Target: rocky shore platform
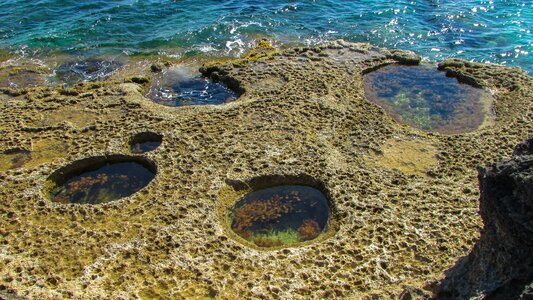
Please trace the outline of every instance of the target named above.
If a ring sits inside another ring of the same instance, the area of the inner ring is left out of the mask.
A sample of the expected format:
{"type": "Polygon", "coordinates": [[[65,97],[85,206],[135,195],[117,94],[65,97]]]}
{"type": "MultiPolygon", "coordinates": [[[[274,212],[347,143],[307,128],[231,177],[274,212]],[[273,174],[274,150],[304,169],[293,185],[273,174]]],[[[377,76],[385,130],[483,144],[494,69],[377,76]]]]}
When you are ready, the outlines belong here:
{"type": "MultiPolygon", "coordinates": [[[[155,74],[168,66],[151,61],[131,63],[106,80],[66,86],[44,86],[41,68],[0,68],[0,78],[31,75],[31,87],[0,87],[0,293],[0,297],[30,299],[410,299],[437,297],[465,298],[487,296],[513,288],[509,274],[518,269],[516,284],[522,289],[531,276],[511,260],[532,254],[513,247],[531,248],[531,189],[508,188],[506,192],[516,190],[518,203],[489,201],[481,205],[477,167],[512,158],[515,145],[533,136],[533,79],[520,69],[451,59],[440,62],[438,68],[460,81],[490,91],[494,99],[491,108],[493,121],[471,132],[459,134],[427,132],[395,122],[383,109],[364,98],[363,75],[392,63],[417,65],[421,58],[410,52],[339,41],[316,47],[279,50],[261,46],[240,59],[203,65],[201,73],[225,84],[241,96],[235,101],[220,105],[169,107],[157,104],[144,97],[155,74]],[[327,231],[316,239],[288,247],[259,248],[247,242],[231,231],[227,212],[246,192],[283,184],[308,185],[327,195],[331,212],[327,231]],[[49,200],[50,179],[62,172],[110,158],[145,160],[154,166],[157,175],[147,186],[130,196],[104,204],[63,204],[49,200]],[[132,153],[131,140],[139,134],[152,133],[162,136],[162,145],[144,154],[132,153]],[[502,240],[502,258],[479,259],[502,240]]],[[[481,200],[501,195],[491,187],[491,168],[481,172],[481,200]]],[[[523,155],[510,162],[525,168],[531,156],[523,155]]]]}

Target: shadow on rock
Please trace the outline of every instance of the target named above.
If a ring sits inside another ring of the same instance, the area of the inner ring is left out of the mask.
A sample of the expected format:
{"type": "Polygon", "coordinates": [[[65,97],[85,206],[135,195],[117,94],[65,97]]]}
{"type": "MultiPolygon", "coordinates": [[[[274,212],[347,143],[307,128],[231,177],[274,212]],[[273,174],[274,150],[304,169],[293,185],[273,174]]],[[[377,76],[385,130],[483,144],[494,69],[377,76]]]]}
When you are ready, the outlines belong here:
{"type": "Polygon", "coordinates": [[[480,211],[484,224],[481,237],[469,255],[459,260],[454,267],[448,270],[439,290],[438,299],[465,299],[472,298],[497,299],[533,299],[533,138],[516,147],[512,158],[479,169],[480,196],[480,211]]]}

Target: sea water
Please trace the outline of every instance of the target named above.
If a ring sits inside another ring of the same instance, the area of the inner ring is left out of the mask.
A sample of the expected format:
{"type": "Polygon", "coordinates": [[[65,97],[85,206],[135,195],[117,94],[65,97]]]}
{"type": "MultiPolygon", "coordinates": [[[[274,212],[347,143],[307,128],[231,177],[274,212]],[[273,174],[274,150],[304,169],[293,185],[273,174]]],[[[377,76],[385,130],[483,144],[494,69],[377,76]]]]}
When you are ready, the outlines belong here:
{"type": "Polygon", "coordinates": [[[426,131],[438,132],[446,134],[453,134],[474,131],[484,124],[489,117],[487,108],[493,100],[489,91],[466,84],[461,83],[455,78],[447,77],[445,71],[440,71],[432,65],[423,64],[419,66],[389,65],[364,75],[364,88],[367,99],[379,105],[395,120],[426,131]]]}
{"type": "Polygon", "coordinates": [[[86,170],[80,174],[74,175],[58,186],[51,192],[51,197],[54,202],[64,203],[93,204],[107,203],[131,195],[146,186],[155,176],[153,172],[141,164],[136,162],[119,162],[117,163],[110,163],[95,169],[86,170]]]}
{"type": "Polygon", "coordinates": [[[217,0],[194,1],[190,0],[40,0],[36,1],[0,0],[0,48],[26,57],[36,57],[59,53],[79,56],[110,55],[163,55],[178,57],[201,55],[223,56],[239,56],[259,38],[268,38],[282,45],[311,45],[340,38],[358,42],[369,42],[379,46],[414,50],[426,60],[440,60],[451,57],[516,66],[532,72],[532,46],[533,0],[476,0],[442,1],[437,0],[393,1],[364,0],[360,1],[338,0],[295,1],[217,0]]]}
{"type": "Polygon", "coordinates": [[[222,104],[230,102],[238,98],[238,93],[234,92],[221,82],[215,82],[207,78],[201,76],[197,69],[191,66],[178,66],[167,69],[155,76],[151,86],[146,96],[154,102],[167,106],[182,106],[197,105],[222,104]]]}

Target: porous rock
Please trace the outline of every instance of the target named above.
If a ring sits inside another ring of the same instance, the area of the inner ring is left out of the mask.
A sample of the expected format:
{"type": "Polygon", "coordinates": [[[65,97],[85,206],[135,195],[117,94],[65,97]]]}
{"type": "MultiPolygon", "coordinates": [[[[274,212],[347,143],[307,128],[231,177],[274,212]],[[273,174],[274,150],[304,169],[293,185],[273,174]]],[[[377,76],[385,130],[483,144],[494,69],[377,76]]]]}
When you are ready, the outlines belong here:
{"type": "Polygon", "coordinates": [[[494,124],[466,134],[448,135],[430,133],[395,123],[382,109],[365,99],[362,81],[365,72],[397,61],[399,53],[369,45],[337,41],[315,47],[263,52],[243,60],[203,67],[244,94],[237,100],[220,106],[165,107],[144,97],[142,85],[124,82],[133,75],[149,76],[127,64],[108,81],[75,84],[67,95],[56,87],[5,88],[0,95],[0,215],[0,290],[28,299],[177,299],[200,298],[237,299],[352,299],[399,298],[407,286],[411,287],[402,297],[423,297],[432,292],[427,283],[437,280],[475,245],[482,224],[478,212],[477,166],[510,156],[515,145],[533,133],[532,80],[525,72],[507,67],[458,61],[442,66],[465,78],[471,78],[494,93],[493,111],[497,117],[494,124]],[[322,189],[331,203],[331,227],[323,237],[291,247],[262,249],[240,242],[227,223],[227,209],[251,188],[279,184],[305,184],[322,189]],[[147,131],[163,135],[163,143],[156,150],[141,154],[157,164],[158,174],[148,186],[127,198],[101,205],[60,204],[48,200],[42,191],[50,174],[73,162],[90,157],[130,153],[130,138],[147,131]],[[412,171],[400,167],[402,154],[383,150],[401,144],[407,165],[415,160],[423,145],[430,145],[428,157],[412,171]],[[27,149],[30,159],[13,165],[10,149],[27,149]],[[388,153],[394,153],[395,164],[378,163],[388,153]]]}
{"type": "Polygon", "coordinates": [[[483,220],[484,226],[480,240],[476,242],[472,252],[446,273],[439,295],[440,298],[456,298],[465,299],[482,296],[492,299],[531,299],[533,295],[531,288],[533,280],[533,138],[520,144],[516,147],[512,158],[479,169],[480,193],[480,213],[483,220]]]}

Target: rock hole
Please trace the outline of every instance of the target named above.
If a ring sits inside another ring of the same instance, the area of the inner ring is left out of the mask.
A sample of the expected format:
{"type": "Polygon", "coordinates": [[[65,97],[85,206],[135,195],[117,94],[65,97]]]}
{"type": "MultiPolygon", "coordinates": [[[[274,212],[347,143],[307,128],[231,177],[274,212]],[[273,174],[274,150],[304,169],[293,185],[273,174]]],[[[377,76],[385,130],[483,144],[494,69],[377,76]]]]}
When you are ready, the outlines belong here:
{"type": "Polygon", "coordinates": [[[153,80],[152,85],[146,96],[153,101],[160,104],[173,107],[195,105],[214,105],[227,103],[236,100],[240,95],[221,82],[216,82],[208,78],[204,77],[194,68],[190,67],[181,66],[164,70],[158,77],[153,80]]]}
{"type": "Polygon", "coordinates": [[[148,183],[154,179],[156,172],[156,167],[154,163],[146,159],[139,157],[131,157],[119,155],[104,157],[95,157],[89,158],[75,162],[53,173],[48,180],[46,192],[52,201],[62,203],[95,204],[105,203],[123,198],[129,196],[145,187],[148,183]]]}
{"type": "Polygon", "coordinates": [[[380,106],[396,121],[427,131],[448,134],[455,134],[473,131],[490,121],[490,106],[492,102],[492,97],[489,92],[460,82],[455,78],[447,77],[445,73],[427,65],[414,66],[398,65],[388,65],[364,75],[364,86],[366,98],[380,106]]]}
{"type": "Polygon", "coordinates": [[[130,141],[130,148],[131,152],[135,154],[139,154],[149,152],[154,150],[158,148],[162,143],[163,137],[161,134],[153,132],[143,132],[135,135],[130,141]]]}
{"type": "Polygon", "coordinates": [[[252,182],[252,191],[242,196],[229,208],[227,213],[229,226],[232,231],[246,241],[260,248],[284,247],[314,240],[318,238],[331,230],[331,225],[330,215],[332,215],[328,198],[319,188],[303,184],[308,181],[281,181],[285,184],[263,187],[262,183],[280,181],[268,178],[256,185],[252,182]]]}

